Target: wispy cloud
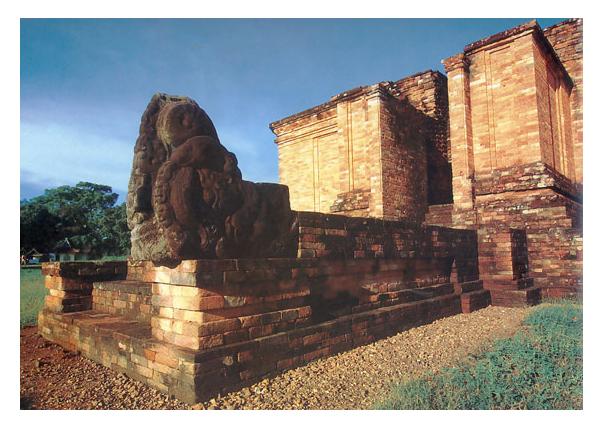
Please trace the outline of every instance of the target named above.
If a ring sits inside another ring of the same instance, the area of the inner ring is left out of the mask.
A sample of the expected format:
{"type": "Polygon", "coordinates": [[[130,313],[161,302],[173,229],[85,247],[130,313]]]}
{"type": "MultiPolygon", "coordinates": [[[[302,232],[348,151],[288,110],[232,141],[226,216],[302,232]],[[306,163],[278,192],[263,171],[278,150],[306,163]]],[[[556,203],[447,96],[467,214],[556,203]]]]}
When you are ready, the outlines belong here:
{"type": "Polygon", "coordinates": [[[26,172],[29,181],[35,183],[48,183],[50,187],[62,184],[68,184],[80,181],[86,181],[109,185],[117,189],[126,189],[131,165],[133,143],[128,141],[116,139],[106,135],[95,134],[71,124],[59,124],[51,122],[30,122],[26,121],[21,123],[21,169],[26,172]]]}
{"type": "MultiPolygon", "coordinates": [[[[62,124],[45,121],[40,122],[24,121],[21,125],[21,180],[28,190],[40,190],[65,184],[74,184],[79,181],[88,181],[112,186],[115,190],[126,190],[128,182],[133,154],[134,140],[118,139],[89,130],[74,124],[62,124]]],[[[236,154],[244,177],[248,180],[277,182],[277,150],[271,141],[260,141],[250,132],[246,135],[230,128],[225,128],[218,131],[222,142],[228,149],[236,154]]]]}

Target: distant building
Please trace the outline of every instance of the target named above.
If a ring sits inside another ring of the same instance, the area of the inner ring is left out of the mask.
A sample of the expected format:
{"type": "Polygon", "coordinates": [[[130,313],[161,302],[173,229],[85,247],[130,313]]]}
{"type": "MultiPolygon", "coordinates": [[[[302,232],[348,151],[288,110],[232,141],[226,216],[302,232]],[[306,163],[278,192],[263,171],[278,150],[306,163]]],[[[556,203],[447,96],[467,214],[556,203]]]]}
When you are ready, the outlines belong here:
{"type": "Polygon", "coordinates": [[[71,244],[68,238],[66,238],[54,247],[55,256],[55,260],[63,262],[68,261],[84,261],[90,259],[90,248],[79,249],[81,248],[74,248],[71,244]]]}
{"type": "Polygon", "coordinates": [[[37,249],[33,248],[22,255],[21,263],[23,266],[23,260],[27,264],[38,264],[42,262],[46,262],[50,260],[49,254],[41,253],[37,249]]]}

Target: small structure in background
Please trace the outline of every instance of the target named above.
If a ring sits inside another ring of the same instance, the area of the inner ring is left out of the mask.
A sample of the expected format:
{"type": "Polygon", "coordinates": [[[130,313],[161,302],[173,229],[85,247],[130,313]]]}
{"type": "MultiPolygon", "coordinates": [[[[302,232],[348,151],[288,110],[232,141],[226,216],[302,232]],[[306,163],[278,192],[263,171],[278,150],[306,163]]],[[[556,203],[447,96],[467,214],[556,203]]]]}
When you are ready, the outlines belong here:
{"type": "Polygon", "coordinates": [[[85,261],[90,259],[90,248],[74,248],[67,237],[55,246],[54,251],[54,256],[53,260],[57,260],[61,262],[76,261],[85,261]]]}
{"type": "Polygon", "coordinates": [[[55,261],[52,259],[50,257],[51,254],[39,252],[37,249],[33,248],[26,252],[21,255],[20,261],[21,265],[38,264],[44,262],[55,261]]]}

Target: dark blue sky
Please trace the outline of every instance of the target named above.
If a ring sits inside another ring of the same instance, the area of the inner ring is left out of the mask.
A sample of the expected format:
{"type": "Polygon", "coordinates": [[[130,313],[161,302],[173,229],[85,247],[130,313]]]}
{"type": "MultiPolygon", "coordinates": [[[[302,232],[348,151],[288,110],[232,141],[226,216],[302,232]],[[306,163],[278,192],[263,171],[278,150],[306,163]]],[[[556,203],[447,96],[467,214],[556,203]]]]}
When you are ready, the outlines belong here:
{"type": "MultiPolygon", "coordinates": [[[[43,192],[45,188],[85,181],[110,185],[124,198],[141,115],[154,92],[164,92],[192,97],[205,109],[215,123],[222,143],[237,155],[244,179],[278,182],[277,150],[268,123],[329,100],[330,96],[355,87],[399,78],[428,69],[442,69],[441,60],[462,50],[466,44],[530,20],[525,19],[374,19],[206,20],[137,20],[121,19],[93,20],[21,19],[21,198],[29,198],[43,192]]],[[[563,19],[537,19],[543,28],[563,19]]]]}

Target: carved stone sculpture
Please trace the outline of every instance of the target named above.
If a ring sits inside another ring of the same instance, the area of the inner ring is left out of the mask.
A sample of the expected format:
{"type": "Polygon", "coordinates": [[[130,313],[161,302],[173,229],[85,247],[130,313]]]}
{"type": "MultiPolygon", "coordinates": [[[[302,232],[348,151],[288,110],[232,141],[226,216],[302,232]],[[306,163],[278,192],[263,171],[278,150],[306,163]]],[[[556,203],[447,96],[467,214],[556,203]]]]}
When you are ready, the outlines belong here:
{"type": "Polygon", "coordinates": [[[206,113],[192,99],[164,94],[155,94],[142,117],[140,131],[135,147],[132,171],[128,188],[127,209],[128,225],[131,231],[131,258],[164,262],[177,262],[183,259],[261,257],[296,257],[297,231],[295,217],[290,208],[288,188],[282,185],[265,183],[255,183],[243,180],[235,156],[220,143],[214,125],[206,113]]]}

